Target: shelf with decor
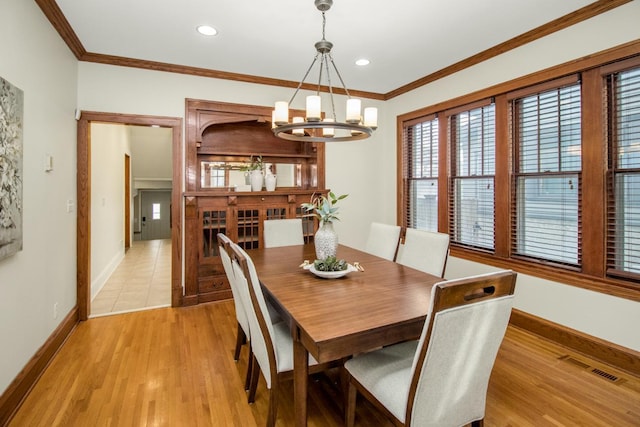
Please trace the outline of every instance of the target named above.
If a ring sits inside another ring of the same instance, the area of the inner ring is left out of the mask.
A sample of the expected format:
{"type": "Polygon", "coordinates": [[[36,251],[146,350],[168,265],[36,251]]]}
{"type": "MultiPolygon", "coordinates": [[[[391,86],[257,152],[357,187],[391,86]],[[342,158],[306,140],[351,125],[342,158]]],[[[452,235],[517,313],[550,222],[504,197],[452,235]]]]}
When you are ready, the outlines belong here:
{"type": "Polygon", "coordinates": [[[183,195],[185,211],[185,289],[183,305],[231,298],[231,292],[219,257],[217,235],[221,231],[247,250],[263,246],[263,221],[271,219],[302,218],[305,241],[312,241],[317,225],[313,218],[305,217],[300,205],[310,200],[314,194],[325,194],[325,152],[323,143],[284,141],[274,136],[271,127],[271,107],[254,106],[188,99],[186,105],[185,191],[183,195]],[[250,191],[246,174],[251,163],[259,157],[263,168],[269,168],[276,173],[276,189],[267,192],[264,186],[258,191],[250,191]]]}

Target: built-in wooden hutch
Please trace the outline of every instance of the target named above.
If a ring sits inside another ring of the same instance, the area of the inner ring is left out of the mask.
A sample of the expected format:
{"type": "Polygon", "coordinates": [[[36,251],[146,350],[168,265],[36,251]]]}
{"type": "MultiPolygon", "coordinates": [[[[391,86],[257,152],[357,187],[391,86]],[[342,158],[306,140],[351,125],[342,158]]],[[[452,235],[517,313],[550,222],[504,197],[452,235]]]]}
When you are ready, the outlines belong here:
{"type": "MultiPolygon", "coordinates": [[[[210,301],[231,298],[231,292],[219,256],[216,234],[223,232],[246,249],[262,247],[263,220],[302,217],[301,203],[308,202],[314,193],[325,193],[325,160],[324,145],[320,143],[286,141],[275,137],[271,129],[271,107],[267,107],[186,99],[185,197],[185,293],[182,305],[190,305],[210,301]],[[244,168],[253,157],[262,156],[262,160],[278,177],[276,191],[246,191],[244,168]]],[[[312,218],[303,217],[305,240],[310,241],[318,225],[312,218]]]]}

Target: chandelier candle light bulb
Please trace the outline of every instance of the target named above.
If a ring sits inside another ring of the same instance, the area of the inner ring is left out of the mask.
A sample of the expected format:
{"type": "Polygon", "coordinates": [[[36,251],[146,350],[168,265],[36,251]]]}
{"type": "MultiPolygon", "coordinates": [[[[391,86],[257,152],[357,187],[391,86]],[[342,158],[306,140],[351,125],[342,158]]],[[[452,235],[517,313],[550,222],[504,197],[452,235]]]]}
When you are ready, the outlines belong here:
{"type": "MultiPolygon", "coordinates": [[[[297,129],[293,129],[292,133],[295,135],[304,135],[304,129],[302,128],[295,128],[297,129]]],[[[293,121],[291,121],[295,124],[304,123],[304,119],[302,117],[296,116],[297,117],[293,117],[293,121]]]]}
{"type": "MultiPolygon", "coordinates": [[[[334,128],[324,127],[323,130],[323,136],[328,137],[332,137],[335,135],[335,131],[334,128]]],[[[336,121],[332,118],[326,118],[322,121],[326,123],[332,123],[336,121]]]]}
{"type": "Polygon", "coordinates": [[[364,109],[364,126],[369,127],[373,129],[377,129],[377,108],[373,107],[368,107],[364,109]]]}
{"type": "Polygon", "coordinates": [[[316,122],[321,120],[321,100],[320,96],[316,95],[306,96],[306,120],[310,122],[316,122]]]}
{"type": "Polygon", "coordinates": [[[347,100],[346,119],[347,123],[359,123],[361,119],[361,101],[355,98],[351,98],[347,100]]]}
{"type": "Polygon", "coordinates": [[[288,103],[284,101],[278,101],[275,103],[274,118],[274,122],[276,126],[280,126],[288,123],[289,118],[288,107],[288,103]]]}

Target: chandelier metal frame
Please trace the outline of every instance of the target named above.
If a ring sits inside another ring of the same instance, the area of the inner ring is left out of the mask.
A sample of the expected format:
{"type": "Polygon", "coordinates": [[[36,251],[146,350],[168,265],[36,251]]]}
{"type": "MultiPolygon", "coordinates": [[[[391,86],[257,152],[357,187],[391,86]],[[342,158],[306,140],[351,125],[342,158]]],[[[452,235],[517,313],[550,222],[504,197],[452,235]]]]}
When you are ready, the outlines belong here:
{"type": "MultiPolygon", "coordinates": [[[[314,0],[315,7],[322,13],[322,39],[314,44],[317,52],[311,64],[297,87],[288,104],[290,107],[313,68],[319,61],[318,81],[316,95],[320,96],[324,73],[327,84],[330,102],[330,109],[333,121],[324,121],[318,117],[305,117],[303,121],[289,123],[287,116],[287,121],[277,121],[275,111],[272,130],[275,136],[286,140],[308,142],[339,142],[361,140],[370,137],[377,126],[377,108],[375,112],[375,122],[371,124],[362,124],[363,119],[361,114],[357,119],[352,118],[343,122],[338,122],[335,110],[334,89],[331,79],[331,69],[334,70],[346,95],[349,100],[353,99],[350,94],[334,61],[331,52],[333,44],[325,39],[326,18],[325,13],[333,5],[333,0],[314,0]],[[334,134],[336,128],[350,132],[343,136],[334,134]],[[317,132],[306,133],[306,130],[322,130],[322,135],[317,132]]],[[[367,115],[365,110],[365,120],[367,115]]]]}

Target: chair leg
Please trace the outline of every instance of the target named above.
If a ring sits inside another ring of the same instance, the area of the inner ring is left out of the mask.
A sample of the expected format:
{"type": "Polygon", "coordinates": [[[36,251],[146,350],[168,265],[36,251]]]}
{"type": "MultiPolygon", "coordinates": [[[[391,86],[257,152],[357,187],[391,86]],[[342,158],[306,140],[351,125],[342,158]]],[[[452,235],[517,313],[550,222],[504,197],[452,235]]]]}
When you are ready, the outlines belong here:
{"type": "Polygon", "coordinates": [[[253,354],[252,349],[250,344],[249,347],[249,352],[247,366],[247,370],[245,380],[245,384],[244,388],[247,392],[250,388],[250,386],[252,371],[254,369],[253,362],[253,354]]]}
{"type": "Polygon", "coordinates": [[[355,423],[355,415],[357,394],[357,390],[355,386],[349,380],[348,385],[347,398],[345,408],[345,423],[347,427],[353,427],[355,423]]]}
{"type": "Polygon", "coordinates": [[[272,381],[272,387],[269,393],[269,400],[268,413],[267,418],[266,427],[275,427],[277,416],[278,392],[278,388],[277,379],[273,379],[276,381],[272,381]]]}
{"type": "Polygon", "coordinates": [[[339,386],[341,390],[343,398],[342,401],[342,409],[344,414],[346,415],[347,404],[347,400],[349,385],[349,380],[350,376],[348,372],[344,367],[344,362],[339,368],[339,386]]]}
{"type": "Polygon", "coordinates": [[[249,389],[248,398],[248,402],[251,403],[255,402],[255,397],[257,389],[257,385],[259,377],[260,368],[254,355],[252,353],[252,360],[251,379],[249,389]]]}
{"type": "Polygon", "coordinates": [[[235,350],[234,355],[234,360],[237,361],[239,360],[240,353],[242,345],[246,342],[246,336],[244,332],[239,323],[237,325],[237,333],[235,350]]]}

